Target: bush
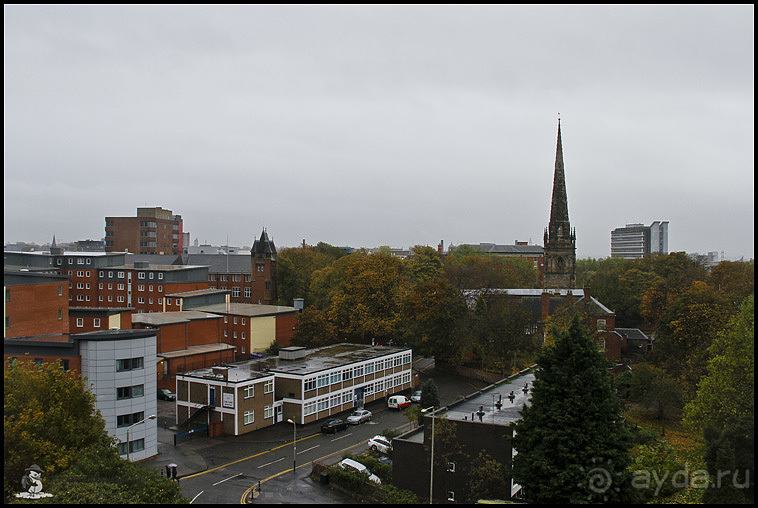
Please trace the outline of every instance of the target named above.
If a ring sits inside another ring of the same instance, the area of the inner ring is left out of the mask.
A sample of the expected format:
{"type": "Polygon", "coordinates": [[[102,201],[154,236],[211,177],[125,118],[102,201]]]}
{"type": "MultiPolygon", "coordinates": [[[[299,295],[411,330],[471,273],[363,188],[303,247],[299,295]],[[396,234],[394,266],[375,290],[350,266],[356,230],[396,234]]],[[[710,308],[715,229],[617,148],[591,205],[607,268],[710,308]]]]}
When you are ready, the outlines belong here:
{"type": "Polygon", "coordinates": [[[418,504],[419,502],[418,497],[412,492],[408,490],[403,490],[398,488],[393,485],[383,485],[381,491],[381,503],[386,504],[418,504]]]}

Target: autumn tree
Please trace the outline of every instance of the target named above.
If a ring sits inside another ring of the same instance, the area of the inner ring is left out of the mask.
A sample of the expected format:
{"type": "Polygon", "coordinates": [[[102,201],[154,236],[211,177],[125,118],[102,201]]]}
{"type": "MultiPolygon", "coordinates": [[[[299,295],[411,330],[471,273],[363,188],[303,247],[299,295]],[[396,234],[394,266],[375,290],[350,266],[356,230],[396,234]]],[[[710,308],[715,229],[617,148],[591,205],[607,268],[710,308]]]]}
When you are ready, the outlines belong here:
{"type": "Polygon", "coordinates": [[[634,369],[631,373],[630,378],[629,398],[634,401],[642,403],[646,408],[655,410],[661,424],[661,434],[665,436],[665,424],[667,413],[674,409],[681,409],[683,402],[683,391],[680,383],[669,375],[663,370],[644,364],[634,369]]]}
{"type": "Polygon", "coordinates": [[[111,443],[105,431],[105,422],[95,408],[95,396],[85,388],[83,380],[73,371],[63,371],[58,363],[36,365],[31,361],[24,360],[10,363],[6,361],[4,367],[4,489],[6,500],[13,491],[18,491],[19,482],[26,468],[35,463],[40,465],[47,475],[53,475],[70,467],[80,451],[97,443],[111,443]]]}
{"type": "Polygon", "coordinates": [[[754,294],[754,264],[751,262],[741,262],[721,261],[711,269],[708,284],[723,294],[729,302],[737,308],[747,296],[754,294]]]}
{"type": "Polygon", "coordinates": [[[723,428],[731,422],[744,418],[754,418],[754,296],[750,295],[743,302],[739,314],[731,319],[725,331],[715,337],[708,350],[709,356],[706,375],[699,380],[695,398],[685,406],[685,415],[683,421],[686,425],[701,432],[708,426],[718,429],[723,428]]]}
{"type": "Polygon", "coordinates": [[[340,272],[339,284],[334,288],[328,312],[330,321],[337,327],[338,333],[343,335],[351,341],[366,343],[374,339],[385,342],[393,338],[397,331],[397,326],[400,319],[399,302],[407,282],[406,270],[401,260],[391,255],[381,254],[364,255],[355,253],[336,261],[332,268],[340,272]]]}
{"type": "Polygon", "coordinates": [[[339,340],[335,326],[329,320],[326,312],[314,307],[308,307],[298,314],[292,341],[293,345],[309,347],[309,348],[325,346],[339,342],[339,340]]]}
{"type": "Polygon", "coordinates": [[[489,499],[506,500],[510,499],[510,478],[507,468],[484,451],[481,451],[479,455],[471,469],[469,476],[468,490],[470,498],[468,502],[475,502],[479,499],[489,499]]]}
{"type": "Polygon", "coordinates": [[[513,459],[513,476],[515,481],[523,486],[526,500],[531,503],[568,503],[589,501],[626,502],[635,500],[630,474],[627,469],[631,462],[629,451],[631,440],[630,432],[619,422],[621,407],[614,393],[611,378],[607,371],[605,358],[586,332],[579,319],[575,317],[567,331],[557,331],[555,346],[545,347],[538,359],[538,365],[531,391],[531,404],[524,407],[521,412],[522,418],[514,426],[514,443],[518,453],[513,459]],[[601,467],[607,471],[610,482],[601,492],[590,485],[591,469],[601,467]]]}
{"type": "Polygon", "coordinates": [[[735,310],[723,296],[704,282],[695,281],[672,302],[667,306],[660,319],[657,329],[657,340],[654,355],[657,364],[663,366],[672,376],[683,380],[686,394],[693,395],[700,378],[706,374],[709,347],[714,338],[724,329],[735,310]]]}

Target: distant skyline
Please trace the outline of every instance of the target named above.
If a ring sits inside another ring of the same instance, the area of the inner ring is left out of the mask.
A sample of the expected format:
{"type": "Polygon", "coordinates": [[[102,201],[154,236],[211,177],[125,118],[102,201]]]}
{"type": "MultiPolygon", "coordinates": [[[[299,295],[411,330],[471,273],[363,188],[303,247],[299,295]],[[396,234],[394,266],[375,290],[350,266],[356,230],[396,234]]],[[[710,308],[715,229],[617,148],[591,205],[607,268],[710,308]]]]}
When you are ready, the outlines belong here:
{"type": "Polygon", "coordinates": [[[105,216],[135,216],[137,207],[162,207],[181,215],[192,242],[249,247],[265,227],[278,248],[325,242],[336,246],[409,248],[418,245],[531,242],[540,246],[549,219],[558,117],[560,113],[569,215],[577,236],[577,259],[610,257],[610,231],[630,223],[669,222],[669,251],[720,252],[728,259],[754,258],[754,5],[525,5],[133,5],[4,5],[4,243],[102,239],[105,216]]]}

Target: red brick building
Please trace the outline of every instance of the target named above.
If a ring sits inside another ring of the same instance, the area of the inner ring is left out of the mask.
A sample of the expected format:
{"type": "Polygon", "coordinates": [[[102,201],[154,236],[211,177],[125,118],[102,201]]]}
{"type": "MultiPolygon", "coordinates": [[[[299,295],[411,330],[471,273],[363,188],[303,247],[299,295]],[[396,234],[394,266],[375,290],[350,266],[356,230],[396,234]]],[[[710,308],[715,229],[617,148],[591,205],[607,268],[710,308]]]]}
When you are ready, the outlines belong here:
{"type": "Polygon", "coordinates": [[[42,273],[27,271],[14,271],[4,270],[4,318],[5,323],[4,334],[5,338],[50,334],[67,334],[69,330],[69,318],[68,314],[69,300],[69,287],[67,277],[55,274],[42,273]]]}
{"type": "Polygon", "coordinates": [[[183,222],[180,215],[174,215],[171,210],[166,210],[159,207],[151,208],[137,208],[137,217],[105,217],[105,252],[129,252],[141,254],[181,254],[183,249],[183,222]]]}

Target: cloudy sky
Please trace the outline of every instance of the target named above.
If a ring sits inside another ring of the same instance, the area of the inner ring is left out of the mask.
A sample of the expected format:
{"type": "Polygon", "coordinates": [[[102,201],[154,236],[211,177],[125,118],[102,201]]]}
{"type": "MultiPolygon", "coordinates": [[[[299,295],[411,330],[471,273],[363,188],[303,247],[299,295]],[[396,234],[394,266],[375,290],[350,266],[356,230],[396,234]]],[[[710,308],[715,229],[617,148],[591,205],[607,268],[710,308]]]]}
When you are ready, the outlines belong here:
{"type": "Polygon", "coordinates": [[[738,6],[44,6],[4,6],[4,242],[48,242],[103,238],[105,216],[135,216],[137,207],[160,206],[183,216],[185,230],[202,243],[248,245],[266,228],[278,247],[320,242],[357,247],[425,245],[525,241],[541,245],[543,230],[548,225],[558,117],[560,113],[570,219],[577,232],[577,256],[601,258],[610,255],[610,231],[626,224],[669,220],[669,250],[693,252],[723,251],[727,259],[754,257],[754,6],[738,6]]]}

